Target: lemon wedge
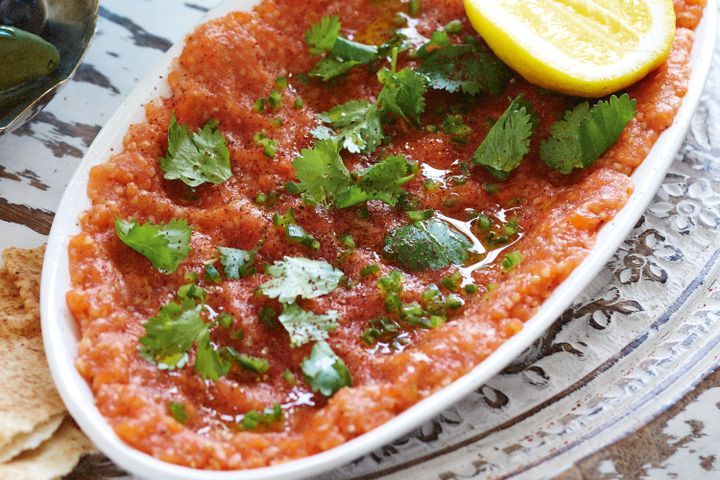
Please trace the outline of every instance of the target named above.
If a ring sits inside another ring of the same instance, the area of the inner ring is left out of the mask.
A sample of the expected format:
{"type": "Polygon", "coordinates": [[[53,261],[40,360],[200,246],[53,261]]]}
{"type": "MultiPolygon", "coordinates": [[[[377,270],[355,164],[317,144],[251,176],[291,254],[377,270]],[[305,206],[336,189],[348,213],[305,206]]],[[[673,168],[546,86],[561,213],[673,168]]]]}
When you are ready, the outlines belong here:
{"type": "Polygon", "coordinates": [[[545,88],[571,95],[587,97],[601,97],[632,85],[664,62],[669,54],[675,34],[675,14],[672,0],[465,0],[466,13],[474,27],[498,57],[530,82],[545,88]]]}

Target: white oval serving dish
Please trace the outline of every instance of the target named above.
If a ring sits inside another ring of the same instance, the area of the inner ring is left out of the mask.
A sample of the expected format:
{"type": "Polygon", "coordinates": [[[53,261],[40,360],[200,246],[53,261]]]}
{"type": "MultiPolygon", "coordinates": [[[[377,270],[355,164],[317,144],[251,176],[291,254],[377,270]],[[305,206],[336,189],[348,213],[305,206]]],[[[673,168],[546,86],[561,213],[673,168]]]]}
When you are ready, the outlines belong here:
{"type": "MultiPolygon", "coordinates": [[[[359,457],[393,440],[430,419],[483,384],[509,364],[540,337],[595,277],[628,235],[654,196],[684,139],[694,111],[699,103],[714,51],[717,10],[716,0],[709,0],[702,23],[697,30],[691,64],[693,69],[687,94],[672,126],[663,133],[646,160],[633,174],[635,190],[627,205],[599,233],[595,248],[574,272],[559,286],[522,330],[466,375],[374,430],[333,449],[308,457],[275,466],[241,471],[205,471],[169,464],[129,447],[119,439],[95,406],[93,394],[75,367],[76,349],[79,336],[75,322],[67,308],[65,296],[70,287],[67,246],[69,239],[79,231],[78,218],[90,205],[86,192],[89,170],[95,165],[105,162],[113,151],[120,151],[127,127],[144,119],[143,105],[153,99],[170,93],[165,79],[174,59],[182,52],[182,41],[168,51],[160,65],[143,80],[122,104],[94,141],[68,186],[58,208],[49,238],[43,268],[41,287],[41,306],[42,328],[46,353],[55,383],[71,415],[96,446],[121,467],[140,477],[156,480],[259,480],[304,478],[323,472],[359,457]]],[[[260,0],[226,0],[207,14],[204,20],[223,15],[231,10],[250,10],[260,0]]]]}

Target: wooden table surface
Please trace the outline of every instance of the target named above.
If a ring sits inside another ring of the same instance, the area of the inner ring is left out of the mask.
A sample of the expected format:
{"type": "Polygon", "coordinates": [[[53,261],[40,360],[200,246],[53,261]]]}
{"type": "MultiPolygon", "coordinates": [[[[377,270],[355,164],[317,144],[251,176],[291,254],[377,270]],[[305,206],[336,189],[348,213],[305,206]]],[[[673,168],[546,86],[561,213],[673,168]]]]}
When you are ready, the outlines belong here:
{"type": "MultiPolygon", "coordinates": [[[[685,374],[673,389],[655,390],[652,406],[591,440],[568,456],[562,435],[544,426],[533,449],[550,448],[545,444],[553,440],[552,455],[533,461],[520,435],[500,449],[481,440],[499,429],[510,430],[525,421],[540,397],[550,398],[557,380],[559,392],[568,392],[566,384],[601,390],[609,385],[596,386],[583,370],[593,356],[586,353],[584,363],[578,363],[576,378],[561,381],[550,378],[551,368],[537,360],[514,369],[527,381],[521,389],[498,387],[514,372],[508,371],[478,391],[478,407],[471,397],[410,436],[323,478],[432,478],[445,479],[503,477],[524,478],[555,477],[567,479],[604,478],[720,478],[720,356],[714,348],[701,358],[702,369],[685,374]],[[477,412],[489,406],[493,408],[474,419],[465,409],[477,412]],[[497,458],[496,464],[518,462],[513,466],[487,467],[497,458]],[[433,458],[452,453],[452,461],[433,458]]],[[[97,133],[146,71],[214,5],[216,0],[102,0],[96,38],[78,74],[34,120],[12,134],[0,138],[0,250],[10,246],[31,247],[44,243],[64,188],[97,133]]],[[[715,236],[720,221],[705,221],[719,211],[712,196],[696,196],[697,186],[709,178],[720,183],[720,170],[712,163],[720,154],[720,81],[713,81],[694,123],[693,135],[663,187],[674,200],[674,213],[654,214],[653,208],[664,209],[669,201],[661,195],[646,217],[658,219],[657,235],[639,227],[588,296],[599,295],[598,299],[568,311],[574,320],[605,315],[617,328],[624,328],[622,321],[652,310],[640,299],[622,299],[623,293],[637,272],[637,283],[648,282],[642,291],[667,292],[666,305],[674,305],[673,275],[677,278],[679,299],[699,277],[703,295],[713,299],[717,272],[711,269],[688,277],[681,274],[692,270],[692,248],[685,245],[702,232],[680,227],[675,242],[661,227],[686,216],[698,229],[708,222],[704,243],[720,242],[715,236]],[[679,215],[685,197],[693,198],[702,213],[679,215]],[[689,251],[680,261],[659,253],[661,248],[689,251]],[[643,255],[644,266],[616,267],[634,255],[643,255]],[[696,168],[694,155],[702,157],[703,168],[696,168]],[[657,285],[659,272],[664,271],[666,280],[657,285]]],[[[75,479],[114,478],[124,475],[100,456],[86,459],[70,477],[75,479]]],[[[720,313],[720,299],[712,308],[702,301],[687,307],[688,319],[701,312],[720,313]]],[[[622,351],[629,340],[616,332],[602,347],[610,351],[622,351]]],[[[548,335],[555,337],[573,330],[565,315],[548,335]]],[[[680,325],[664,334],[659,326],[646,335],[661,333],[654,341],[659,342],[680,330],[680,325]]],[[[580,408],[586,400],[577,393],[567,393],[580,408]]],[[[630,367],[625,371],[616,371],[614,379],[630,374],[630,367]]],[[[717,326],[706,321],[705,336],[717,326]]],[[[561,357],[563,367],[575,359],[561,357]]],[[[716,66],[712,74],[716,80],[720,72],[716,66]]],[[[647,326],[656,314],[648,314],[647,326]]]]}

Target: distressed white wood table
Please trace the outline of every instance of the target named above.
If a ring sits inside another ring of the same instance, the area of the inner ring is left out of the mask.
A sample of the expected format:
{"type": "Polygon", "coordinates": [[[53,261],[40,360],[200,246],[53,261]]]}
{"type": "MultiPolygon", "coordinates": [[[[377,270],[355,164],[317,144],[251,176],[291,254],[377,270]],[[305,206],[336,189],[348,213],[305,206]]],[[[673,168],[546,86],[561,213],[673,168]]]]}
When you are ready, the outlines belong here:
{"type": "MultiPolygon", "coordinates": [[[[720,292],[717,288],[720,269],[720,57],[719,47],[711,78],[689,136],[658,195],[626,243],[598,278],[535,346],[485,386],[412,434],[323,477],[327,479],[464,479],[468,478],[659,479],[669,478],[720,479],[720,292]]],[[[10,136],[0,137],[0,249],[10,246],[32,247],[44,242],[65,186],[97,132],[137,82],[171,44],[181,38],[217,0],[102,0],[96,38],[78,75],[35,120],[10,136]]],[[[68,478],[81,480],[127,477],[100,454],[86,458],[68,478]]]]}

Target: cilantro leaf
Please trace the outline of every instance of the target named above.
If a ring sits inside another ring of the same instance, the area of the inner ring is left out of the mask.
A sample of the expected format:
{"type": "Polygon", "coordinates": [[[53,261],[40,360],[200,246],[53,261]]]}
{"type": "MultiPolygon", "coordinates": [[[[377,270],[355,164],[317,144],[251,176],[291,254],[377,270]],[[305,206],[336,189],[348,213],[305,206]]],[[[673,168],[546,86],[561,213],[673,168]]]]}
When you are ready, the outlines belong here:
{"type": "Polygon", "coordinates": [[[226,142],[225,138],[218,128],[218,120],[210,120],[200,129],[191,134],[186,126],[178,123],[173,112],[171,119],[168,134],[168,150],[166,156],[160,159],[160,165],[166,179],[171,180],[180,180],[187,185],[194,188],[205,183],[219,184],[232,177],[229,151],[226,142]]]}
{"type": "Polygon", "coordinates": [[[466,261],[469,249],[473,246],[470,240],[443,220],[434,218],[396,228],[386,235],[384,243],[383,252],[403,266],[411,270],[418,271],[429,268],[436,270],[451,265],[461,265],[466,261]]]}
{"type": "Polygon", "coordinates": [[[340,317],[336,311],[329,311],[325,314],[320,315],[303,309],[295,303],[285,304],[282,314],[279,316],[279,320],[290,336],[291,347],[295,347],[303,345],[311,341],[316,341],[323,340],[328,338],[328,333],[338,327],[337,319],[340,317]]]}
{"type": "Polygon", "coordinates": [[[178,298],[182,300],[182,304],[172,301],[161,307],[157,316],[151,318],[143,325],[146,331],[145,335],[139,339],[140,344],[139,351],[142,357],[158,366],[162,370],[171,370],[184,367],[188,360],[188,352],[194,343],[197,342],[197,350],[194,367],[196,372],[204,379],[216,380],[229,372],[230,362],[222,358],[218,350],[210,341],[209,325],[204,322],[201,316],[204,305],[205,291],[193,283],[179,287],[178,298]]]}
{"type": "Polygon", "coordinates": [[[221,256],[220,259],[221,263],[224,267],[225,272],[228,278],[233,279],[237,279],[254,273],[253,263],[258,250],[247,250],[225,247],[216,247],[221,256]]]}
{"type": "Polygon", "coordinates": [[[406,68],[398,72],[394,71],[395,60],[393,62],[393,70],[385,68],[378,72],[378,79],[383,84],[383,88],[378,96],[377,101],[381,112],[387,115],[393,114],[417,125],[420,123],[420,115],[425,111],[425,101],[424,94],[428,91],[425,77],[414,70],[406,68]]]}
{"type": "Polygon", "coordinates": [[[353,68],[363,63],[356,61],[346,61],[332,57],[327,57],[318,62],[310,73],[311,76],[317,77],[325,81],[327,81],[333,78],[343,75],[353,68]]]}
{"type": "Polygon", "coordinates": [[[332,129],[325,127],[318,127],[311,132],[317,139],[332,139],[340,144],[351,153],[362,153],[371,154],[383,143],[384,136],[381,124],[381,120],[377,106],[365,100],[353,100],[335,107],[327,112],[322,113],[317,117],[323,122],[330,125],[332,129]]]}
{"type": "Polygon", "coordinates": [[[474,154],[472,161],[477,164],[485,166],[495,177],[502,180],[506,179],[513,170],[518,167],[530,148],[530,141],[534,128],[532,115],[528,111],[529,106],[519,97],[512,101],[510,105],[491,128],[483,141],[474,154]]]}
{"type": "Polygon", "coordinates": [[[195,370],[204,379],[215,381],[228,373],[231,365],[230,362],[222,358],[217,348],[211,343],[209,331],[206,326],[200,333],[197,339],[197,353],[195,363],[195,370]]]}
{"type": "Polygon", "coordinates": [[[120,240],[131,248],[149,259],[156,268],[163,273],[170,274],[176,271],[181,262],[186,258],[191,249],[189,244],[191,237],[192,229],[184,219],[173,219],[167,224],[160,224],[148,223],[140,224],[134,220],[124,220],[118,217],[115,221],[115,227],[116,233],[120,240]]]}
{"type": "Polygon", "coordinates": [[[352,386],[353,381],[350,373],[342,359],[334,353],[330,346],[325,341],[319,341],[314,346],[309,357],[305,358],[301,365],[301,369],[304,375],[306,381],[313,391],[319,392],[326,397],[330,397],[340,389],[347,386],[352,386]]]}
{"type": "Polygon", "coordinates": [[[376,46],[368,45],[352,41],[342,37],[339,37],[331,50],[331,54],[333,57],[352,62],[357,62],[361,64],[366,64],[378,59],[378,49],[376,46]]]}
{"type": "Polygon", "coordinates": [[[266,272],[274,277],[260,286],[261,292],[271,298],[276,298],[283,303],[293,303],[298,296],[306,299],[318,297],[334,290],[339,284],[344,275],[342,271],[336,269],[324,260],[315,260],[299,257],[286,257],[281,261],[277,261],[272,265],[266,267],[266,272]]]}
{"type": "Polygon", "coordinates": [[[157,364],[160,370],[171,370],[185,366],[188,360],[188,351],[198,336],[206,327],[200,315],[202,305],[195,306],[193,301],[191,308],[187,308],[175,302],[170,302],[159,309],[158,315],[152,317],[143,324],[146,332],[144,336],[139,339],[140,344],[139,351],[142,357],[151,362],[157,364]]]}
{"type": "Polygon", "coordinates": [[[460,91],[473,96],[482,93],[488,93],[492,95],[499,95],[502,91],[512,76],[511,70],[489,51],[481,45],[478,40],[470,38],[463,44],[451,45],[446,33],[435,34],[428,43],[419,49],[418,54],[424,60],[418,71],[427,77],[432,88],[438,90],[445,90],[452,93],[460,91]]]}
{"type": "Polygon", "coordinates": [[[329,55],[318,62],[310,73],[311,76],[318,77],[326,81],[346,73],[355,66],[370,63],[378,58],[378,47],[367,45],[352,41],[340,36],[341,25],[337,16],[332,17],[324,17],[319,23],[313,24],[306,34],[306,38],[311,54],[318,55],[329,51],[329,55]]]}
{"type": "Polygon", "coordinates": [[[616,142],[626,126],[636,115],[636,101],[631,99],[627,93],[619,97],[612,95],[608,101],[600,101],[591,108],[587,102],[583,102],[565,113],[563,119],[555,122],[551,128],[551,137],[541,144],[540,153],[541,159],[551,167],[565,174],[569,174],[574,168],[586,168],[590,166],[616,142]]]}
{"type": "Polygon", "coordinates": [[[355,182],[340,157],[337,144],[330,140],[324,140],[317,143],[314,149],[302,151],[302,157],[298,157],[293,163],[305,199],[314,203],[333,204],[338,208],[346,208],[370,200],[380,200],[394,207],[403,192],[401,186],[411,180],[414,175],[405,157],[399,155],[389,156],[364,170],[356,173],[361,177],[359,183],[355,182]]]}
{"type": "MultiPolygon", "coordinates": [[[[408,163],[404,156],[400,155],[392,155],[360,172],[361,178],[358,184],[359,189],[365,194],[366,200],[380,200],[391,206],[395,206],[399,198],[404,192],[401,186],[411,180],[414,176],[408,163]]],[[[341,209],[344,206],[338,205],[341,209]]]]}
{"type": "Polygon", "coordinates": [[[353,185],[351,177],[339,154],[337,144],[331,140],[323,140],[316,143],[314,149],[303,149],[300,156],[293,161],[293,165],[296,171],[296,175],[305,191],[304,196],[314,203],[330,203],[340,191],[353,185]]]}
{"type": "Polygon", "coordinates": [[[312,55],[318,55],[324,52],[332,50],[339,36],[341,25],[339,18],[335,15],[330,17],[323,17],[320,22],[313,24],[306,34],[305,39],[309,46],[309,49],[312,55]]]}

